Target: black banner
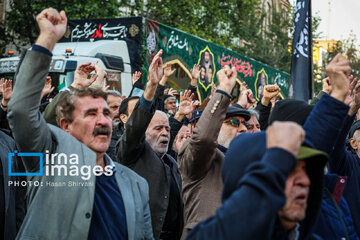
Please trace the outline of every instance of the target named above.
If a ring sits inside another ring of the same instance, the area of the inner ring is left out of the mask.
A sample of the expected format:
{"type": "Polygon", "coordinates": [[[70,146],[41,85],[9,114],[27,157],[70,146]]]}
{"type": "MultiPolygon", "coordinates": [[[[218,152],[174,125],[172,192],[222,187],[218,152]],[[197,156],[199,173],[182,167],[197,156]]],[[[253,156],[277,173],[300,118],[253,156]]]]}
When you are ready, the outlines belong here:
{"type": "MultiPolygon", "coordinates": [[[[296,4],[295,17],[294,33],[292,45],[291,73],[292,86],[294,95],[293,95],[295,99],[307,101],[312,94],[312,81],[313,77],[312,70],[312,38],[311,15],[311,0],[297,0],[296,4]]],[[[291,90],[289,90],[289,97],[293,97],[290,94],[291,90]]]]}
{"type": "Polygon", "coordinates": [[[68,28],[63,38],[59,42],[89,42],[101,40],[123,40],[127,42],[131,62],[132,72],[137,71],[141,71],[142,64],[141,60],[142,52],[142,17],[130,17],[128,18],[100,19],[74,20],[68,20],[68,28]]]}

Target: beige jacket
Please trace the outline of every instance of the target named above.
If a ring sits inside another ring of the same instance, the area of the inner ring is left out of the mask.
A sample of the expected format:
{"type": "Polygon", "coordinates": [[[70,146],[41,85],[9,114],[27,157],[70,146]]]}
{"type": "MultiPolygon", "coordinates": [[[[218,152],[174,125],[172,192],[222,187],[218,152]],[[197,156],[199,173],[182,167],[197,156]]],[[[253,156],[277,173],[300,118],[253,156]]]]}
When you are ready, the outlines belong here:
{"type": "Polygon", "coordinates": [[[220,129],[226,114],[227,109],[230,103],[230,98],[223,94],[216,92],[207,105],[193,132],[192,137],[186,141],[182,147],[178,156],[178,161],[183,182],[182,188],[184,207],[184,232],[182,237],[198,223],[210,216],[215,214],[216,209],[221,205],[221,196],[223,188],[223,184],[221,174],[222,163],[225,155],[217,148],[218,145],[217,140],[220,129]]]}

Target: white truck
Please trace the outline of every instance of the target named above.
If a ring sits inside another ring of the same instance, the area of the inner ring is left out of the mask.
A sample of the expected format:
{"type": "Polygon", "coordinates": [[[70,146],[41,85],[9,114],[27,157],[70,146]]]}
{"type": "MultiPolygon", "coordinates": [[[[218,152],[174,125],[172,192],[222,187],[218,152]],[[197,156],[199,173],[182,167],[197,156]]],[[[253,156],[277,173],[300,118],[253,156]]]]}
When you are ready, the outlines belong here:
{"type": "MultiPolygon", "coordinates": [[[[112,40],[100,40],[102,41],[86,42],[81,42],[57,43],[53,51],[53,55],[50,67],[49,74],[52,78],[53,84],[55,86],[60,90],[72,84],[74,76],[74,71],[78,65],[88,62],[95,63],[97,60],[99,64],[107,73],[106,85],[110,85],[110,89],[115,89],[126,95],[130,93],[132,87],[131,76],[131,68],[128,50],[126,42],[121,40],[116,41],[112,40]]],[[[12,79],[19,61],[19,56],[14,57],[0,59],[0,77],[3,77],[12,79]]]]}

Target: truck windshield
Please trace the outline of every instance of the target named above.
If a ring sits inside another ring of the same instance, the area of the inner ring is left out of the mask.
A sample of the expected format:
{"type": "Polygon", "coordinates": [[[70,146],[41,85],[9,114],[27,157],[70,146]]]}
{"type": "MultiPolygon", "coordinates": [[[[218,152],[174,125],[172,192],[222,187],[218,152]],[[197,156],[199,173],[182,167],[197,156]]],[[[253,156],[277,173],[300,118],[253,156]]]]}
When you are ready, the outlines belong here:
{"type": "Polygon", "coordinates": [[[54,93],[58,93],[61,90],[71,85],[73,81],[74,77],[74,71],[65,71],[64,73],[52,72],[49,73],[50,78],[51,76],[52,82],[52,86],[56,86],[55,87],[54,93]]]}
{"type": "Polygon", "coordinates": [[[2,78],[10,80],[13,80],[14,78],[14,73],[6,73],[4,74],[0,74],[0,80],[2,78]]]}

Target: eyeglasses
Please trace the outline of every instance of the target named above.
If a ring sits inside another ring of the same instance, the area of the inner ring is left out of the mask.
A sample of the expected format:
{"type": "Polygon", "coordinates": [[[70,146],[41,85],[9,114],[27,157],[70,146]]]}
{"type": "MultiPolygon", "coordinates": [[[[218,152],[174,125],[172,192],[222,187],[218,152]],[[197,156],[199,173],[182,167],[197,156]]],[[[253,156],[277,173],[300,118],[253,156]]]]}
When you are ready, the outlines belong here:
{"type": "Polygon", "coordinates": [[[240,120],[236,118],[231,118],[233,119],[230,119],[226,121],[223,122],[226,123],[238,128],[242,123],[247,129],[249,126],[249,125],[247,121],[240,121],[240,120]]]}

